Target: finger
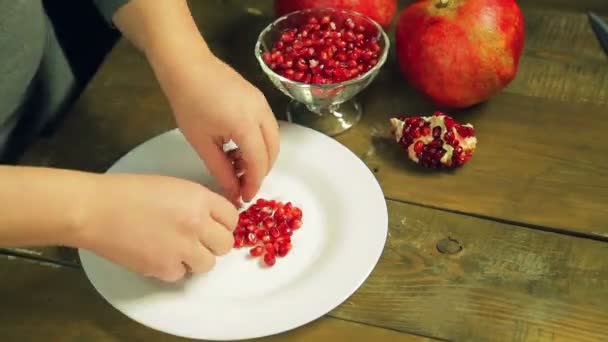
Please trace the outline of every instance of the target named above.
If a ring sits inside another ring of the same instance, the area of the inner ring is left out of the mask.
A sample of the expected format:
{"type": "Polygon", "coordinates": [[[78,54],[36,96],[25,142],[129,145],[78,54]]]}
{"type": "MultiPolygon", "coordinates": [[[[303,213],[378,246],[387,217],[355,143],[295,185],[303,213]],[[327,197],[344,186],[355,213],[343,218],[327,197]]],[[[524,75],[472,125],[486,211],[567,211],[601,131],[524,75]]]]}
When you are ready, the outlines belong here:
{"type": "Polygon", "coordinates": [[[279,127],[274,115],[265,115],[261,124],[261,129],[264,141],[267,149],[268,159],[268,170],[269,172],[275,162],[279,152],[280,146],[280,142],[279,127]]]}
{"type": "Polygon", "coordinates": [[[244,200],[248,203],[253,198],[259,189],[263,178],[267,172],[268,162],[268,155],[260,129],[252,129],[235,137],[236,143],[239,145],[247,171],[242,177],[241,194],[244,200]]]}
{"type": "Polygon", "coordinates": [[[224,226],[216,221],[211,220],[202,228],[200,239],[202,244],[212,253],[217,256],[223,255],[230,251],[232,247],[234,242],[232,233],[230,231],[226,230],[224,226]]]}
{"type": "Polygon", "coordinates": [[[238,211],[235,206],[223,197],[215,193],[210,191],[208,204],[210,213],[212,218],[218,223],[224,226],[223,228],[229,232],[232,232],[236,227],[238,223],[238,211]]]}
{"type": "Polygon", "coordinates": [[[191,273],[204,273],[209,271],[215,266],[216,260],[215,256],[204,246],[198,241],[194,241],[185,256],[184,261],[187,265],[191,273]]]}
{"type": "Polygon", "coordinates": [[[175,282],[181,279],[185,276],[186,272],[186,268],[179,262],[167,262],[156,275],[156,277],[163,281],[168,282],[175,282]]]}
{"type": "Polygon", "coordinates": [[[232,163],[222,149],[212,141],[208,140],[201,144],[200,149],[201,156],[210,172],[216,179],[225,195],[230,201],[238,201],[240,190],[239,181],[234,171],[232,163]]]}

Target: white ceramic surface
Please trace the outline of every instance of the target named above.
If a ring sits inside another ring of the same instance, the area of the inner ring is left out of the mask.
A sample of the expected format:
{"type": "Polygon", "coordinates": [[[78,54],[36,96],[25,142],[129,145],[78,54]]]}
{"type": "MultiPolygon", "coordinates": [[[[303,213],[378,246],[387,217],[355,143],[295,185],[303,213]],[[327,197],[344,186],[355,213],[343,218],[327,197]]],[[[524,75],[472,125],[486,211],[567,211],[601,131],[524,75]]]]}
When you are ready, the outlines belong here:
{"type": "MultiPolygon", "coordinates": [[[[356,291],[373,270],[383,250],[387,236],[388,221],[386,204],[380,187],[372,173],[353,153],[336,141],[311,129],[280,121],[281,151],[273,169],[263,183],[259,196],[292,202],[303,209],[303,227],[292,236],[293,250],[284,258],[278,258],[274,268],[263,268],[258,262],[247,257],[248,248],[236,250],[219,259],[211,273],[191,277],[175,284],[164,283],[135,274],[86,250],[79,251],[83,267],[93,286],[110,304],[130,318],[148,327],[178,336],[211,340],[233,340],[271,335],[298,327],[316,319],[335,308],[356,291]]],[[[143,143],[119,160],[108,172],[152,173],[175,176],[196,181],[215,188],[204,166],[178,130],[172,130],[143,143]]]]}

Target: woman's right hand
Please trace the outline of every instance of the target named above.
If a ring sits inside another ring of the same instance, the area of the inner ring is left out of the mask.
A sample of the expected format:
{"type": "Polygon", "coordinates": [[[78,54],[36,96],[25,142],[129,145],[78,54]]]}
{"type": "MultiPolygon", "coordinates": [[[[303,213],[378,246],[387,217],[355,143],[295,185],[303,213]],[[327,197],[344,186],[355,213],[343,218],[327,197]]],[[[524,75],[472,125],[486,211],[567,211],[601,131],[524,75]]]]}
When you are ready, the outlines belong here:
{"type": "Polygon", "coordinates": [[[189,271],[196,273],[208,272],[214,265],[216,257],[226,254],[233,246],[233,233],[238,221],[238,215],[236,207],[223,197],[194,182],[165,176],[118,174],[101,174],[95,185],[95,194],[84,202],[75,244],[138,273],[171,282],[179,280],[189,271]]]}

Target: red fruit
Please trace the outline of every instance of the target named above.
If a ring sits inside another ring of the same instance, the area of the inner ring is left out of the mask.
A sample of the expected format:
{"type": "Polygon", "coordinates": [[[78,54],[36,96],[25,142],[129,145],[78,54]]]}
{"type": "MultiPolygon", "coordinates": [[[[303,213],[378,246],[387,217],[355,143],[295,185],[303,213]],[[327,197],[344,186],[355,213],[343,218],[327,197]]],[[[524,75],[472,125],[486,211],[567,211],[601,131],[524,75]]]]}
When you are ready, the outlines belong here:
{"type": "Polygon", "coordinates": [[[250,249],[250,255],[254,257],[261,256],[264,251],[264,248],[261,246],[257,246],[250,249]]]}
{"type": "Polygon", "coordinates": [[[269,253],[267,252],[264,256],[264,261],[267,266],[273,266],[276,262],[276,258],[274,253],[269,253]]]}
{"type": "Polygon", "coordinates": [[[386,29],[390,26],[397,9],[397,0],[275,0],[275,13],[279,16],[295,11],[310,8],[331,7],[358,12],[371,18],[386,29]]]}
{"type": "Polygon", "coordinates": [[[477,142],[473,126],[469,124],[462,125],[449,116],[441,112],[436,112],[430,117],[414,117],[392,118],[391,123],[396,141],[408,152],[408,157],[415,162],[423,166],[433,168],[452,168],[464,165],[471,157],[476,147],[477,142]]]}
{"type": "Polygon", "coordinates": [[[525,39],[524,21],[521,10],[515,0],[419,0],[410,4],[401,12],[397,24],[395,38],[396,52],[401,71],[410,84],[433,101],[438,106],[461,108],[483,102],[501,90],[513,80],[516,74],[525,39]]]}

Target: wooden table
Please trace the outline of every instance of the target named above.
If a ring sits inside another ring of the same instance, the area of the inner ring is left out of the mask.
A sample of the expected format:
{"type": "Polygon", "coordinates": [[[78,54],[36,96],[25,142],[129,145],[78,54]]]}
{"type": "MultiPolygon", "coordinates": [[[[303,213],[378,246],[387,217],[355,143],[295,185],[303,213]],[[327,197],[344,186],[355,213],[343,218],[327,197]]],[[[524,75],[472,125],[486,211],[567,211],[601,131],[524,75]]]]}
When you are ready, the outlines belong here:
{"type": "MultiPolygon", "coordinates": [[[[477,126],[479,149],[468,166],[454,172],[425,172],[413,166],[387,136],[388,117],[396,113],[428,113],[433,108],[410,89],[396,71],[394,53],[376,81],[359,96],[365,107],[364,119],[352,130],[336,138],[360,157],[375,174],[384,191],[390,215],[389,239],[379,264],[361,288],[343,304],[315,323],[263,341],[353,340],[369,341],[373,338],[401,341],[442,340],[473,341],[574,341],[608,341],[608,120],[608,61],[588,26],[585,11],[592,10],[608,16],[607,0],[521,0],[527,26],[526,48],[517,78],[508,88],[487,103],[454,115],[477,126]]],[[[174,126],[170,110],[144,58],[127,41],[120,41],[64,121],[50,135],[40,138],[21,160],[21,164],[60,167],[102,172],[132,147],[174,126]]],[[[165,341],[179,340],[134,323],[105,303],[86,280],[73,250],[58,248],[4,250],[5,257],[0,256],[1,340],[121,341],[126,340],[165,341]]],[[[195,17],[214,51],[265,92],[277,116],[282,119],[287,99],[270,86],[249,52],[260,29],[271,20],[271,1],[202,0],[190,2],[195,17]]]]}

